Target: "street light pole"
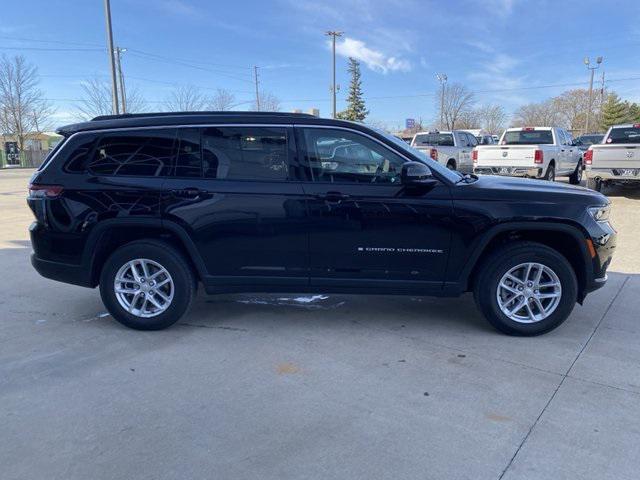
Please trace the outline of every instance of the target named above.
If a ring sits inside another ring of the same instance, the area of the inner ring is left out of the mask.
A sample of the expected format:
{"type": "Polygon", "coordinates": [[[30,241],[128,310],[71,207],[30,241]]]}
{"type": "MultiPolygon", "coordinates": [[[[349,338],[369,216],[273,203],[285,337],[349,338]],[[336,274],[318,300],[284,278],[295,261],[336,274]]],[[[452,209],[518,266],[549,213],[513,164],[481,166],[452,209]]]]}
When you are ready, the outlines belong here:
{"type": "Polygon", "coordinates": [[[435,75],[439,81],[441,85],[441,90],[440,113],[440,129],[442,130],[444,126],[444,107],[445,89],[445,85],[448,79],[446,74],[442,73],[441,75],[440,73],[435,75]]]}
{"type": "Polygon", "coordinates": [[[254,74],[255,88],[256,108],[257,111],[260,111],[260,100],[259,96],[258,77],[258,66],[254,66],[254,74]]]}
{"type": "Polygon", "coordinates": [[[121,99],[122,113],[127,113],[126,100],[126,91],[124,78],[122,69],[121,58],[122,53],[126,52],[126,48],[116,47],[115,51],[116,51],[117,68],[119,80],[120,90],[121,99]]]}
{"type": "Polygon", "coordinates": [[[345,32],[335,31],[328,31],[324,34],[332,37],[332,85],[331,89],[332,93],[332,118],[336,119],[336,54],[336,38],[341,36],[345,32]]]}
{"type": "Polygon", "coordinates": [[[116,64],[114,55],[113,38],[111,20],[110,0],[104,0],[105,17],[106,25],[108,50],[110,62],[112,90],[112,114],[119,114],[118,93],[118,90],[116,78],[116,64]]]}
{"type": "Polygon", "coordinates": [[[592,108],[592,102],[593,84],[594,74],[595,70],[599,68],[603,60],[603,56],[599,56],[596,60],[596,66],[590,66],[590,61],[588,57],[585,57],[584,62],[586,66],[590,71],[590,79],[588,101],[588,106],[586,114],[585,127],[585,134],[589,133],[590,116],[592,108]]]}

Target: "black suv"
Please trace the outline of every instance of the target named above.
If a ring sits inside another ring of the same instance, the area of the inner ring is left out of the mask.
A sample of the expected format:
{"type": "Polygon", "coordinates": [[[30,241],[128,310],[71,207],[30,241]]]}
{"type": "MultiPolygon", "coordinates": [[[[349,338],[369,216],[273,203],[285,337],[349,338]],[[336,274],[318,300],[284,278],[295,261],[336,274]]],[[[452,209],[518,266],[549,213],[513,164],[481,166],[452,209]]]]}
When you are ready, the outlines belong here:
{"type": "Polygon", "coordinates": [[[57,130],[65,138],[31,179],[28,202],[37,220],[30,226],[34,267],[45,277],[87,287],[100,286],[102,300],[113,317],[129,327],[148,330],[166,328],[185,315],[200,283],[207,293],[240,292],[318,292],[455,296],[471,290],[483,315],[496,327],[507,334],[536,335],[557,327],[587,294],[603,285],[615,245],[615,232],[608,222],[609,205],[605,196],[587,189],[541,181],[491,176],[479,177],[452,172],[397,138],[357,123],[324,119],[302,114],[234,112],[192,112],[181,113],[105,116],[57,130]]]}

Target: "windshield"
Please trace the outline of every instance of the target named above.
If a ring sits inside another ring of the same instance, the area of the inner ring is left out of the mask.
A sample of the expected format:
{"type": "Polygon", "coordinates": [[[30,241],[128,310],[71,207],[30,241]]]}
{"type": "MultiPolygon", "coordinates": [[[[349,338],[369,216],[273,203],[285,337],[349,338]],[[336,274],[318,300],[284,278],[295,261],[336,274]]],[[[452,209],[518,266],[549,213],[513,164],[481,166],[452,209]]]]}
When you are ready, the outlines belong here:
{"type": "Polygon", "coordinates": [[[504,145],[524,145],[547,144],[553,144],[552,130],[517,130],[515,131],[507,131],[501,143],[504,145]]]}
{"type": "Polygon", "coordinates": [[[455,183],[461,178],[461,174],[451,170],[431,159],[426,154],[394,136],[376,128],[368,126],[373,130],[396,146],[400,152],[406,153],[418,159],[442,176],[448,180],[455,183]]]}
{"type": "Polygon", "coordinates": [[[606,141],[607,144],[635,144],[640,143],[640,124],[627,127],[623,127],[613,128],[610,133],[606,141]]]}
{"type": "Polygon", "coordinates": [[[426,134],[417,134],[414,139],[413,146],[454,146],[454,142],[453,135],[449,133],[430,133],[426,134]]]}

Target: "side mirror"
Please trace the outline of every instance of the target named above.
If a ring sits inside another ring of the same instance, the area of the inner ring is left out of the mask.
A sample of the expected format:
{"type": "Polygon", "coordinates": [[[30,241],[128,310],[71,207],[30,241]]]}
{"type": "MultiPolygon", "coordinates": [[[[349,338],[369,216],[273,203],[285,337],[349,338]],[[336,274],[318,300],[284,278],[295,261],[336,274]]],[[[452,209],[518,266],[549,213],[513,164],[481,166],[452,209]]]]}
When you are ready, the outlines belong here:
{"type": "Polygon", "coordinates": [[[401,183],[406,186],[434,186],[437,182],[437,180],[433,178],[432,172],[428,166],[419,162],[407,162],[402,165],[401,174],[401,183]]]}

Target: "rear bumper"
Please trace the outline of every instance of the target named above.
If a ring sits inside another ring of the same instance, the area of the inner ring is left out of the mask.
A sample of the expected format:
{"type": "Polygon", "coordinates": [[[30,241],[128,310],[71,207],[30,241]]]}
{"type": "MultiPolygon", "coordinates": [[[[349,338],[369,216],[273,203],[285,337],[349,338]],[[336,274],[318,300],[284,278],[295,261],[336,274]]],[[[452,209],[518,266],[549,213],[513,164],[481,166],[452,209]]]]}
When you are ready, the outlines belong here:
{"type": "Polygon", "coordinates": [[[594,168],[587,167],[585,171],[586,177],[591,179],[610,180],[628,182],[640,182],[640,168],[630,169],[616,169],[594,168]],[[635,170],[636,174],[634,175],[626,175],[624,170],[635,170]]]}
{"type": "Polygon", "coordinates": [[[85,287],[92,288],[93,286],[91,282],[89,269],[82,266],[45,260],[37,257],[35,253],[31,253],[31,262],[36,271],[41,275],[46,278],[62,282],[85,287]]]}
{"type": "Polygon", "coordinates": [[[492,166],[480,166],[474,168],[474,173],[478,174],[499,175],[508,176],[540,178],[543,174],[542,168],[538,167],[520,167],[498,166],[500,167],[492,166]]]}

